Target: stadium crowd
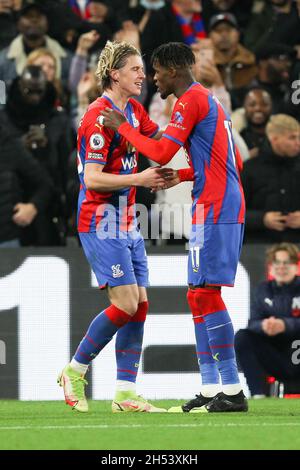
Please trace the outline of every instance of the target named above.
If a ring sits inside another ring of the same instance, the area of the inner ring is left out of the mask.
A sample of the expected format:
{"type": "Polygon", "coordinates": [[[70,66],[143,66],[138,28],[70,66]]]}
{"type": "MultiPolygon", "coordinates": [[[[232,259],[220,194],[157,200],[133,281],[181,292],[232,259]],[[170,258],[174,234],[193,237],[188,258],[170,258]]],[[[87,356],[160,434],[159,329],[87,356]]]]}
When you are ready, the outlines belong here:
{"type": "MultiPolygon", "coordinates": [[[[175,100],[162,101],[155,89],[150,59],[153,50],[162,43],[179,41],[191,46],[196,58],[194,73],[196,80],[211,89],[232,117],[235,138],[244,162],[242,180],[247,204],[246,221],[246,242],[298,242],[300,234],[300,140],[299,135],[300,91],[300,1],[288,0],[77,0],[0,0],[0,222],[0,246],[63,246],[76,236],[76,213],[79,184],[76,174],[76,136],[78,124],[89,104],[99,96],[94,73],[99,55],[108,39],[125,40],[142,51],[146,78],[139,100],[149,112],[151,117],[162,127],[168,122],[175,100]]],[[[169,200],[167,194],[154,195],[141,187],[136,200],[150,208],[156,196],[160,202],[169,200]]],[[[188,203],[190,187],[185,186],[177,200],[175,191],[172,202],[188,203]]],[[[183,167],[183,157],[174,156],[174,165],[183,167]]],[[[143,157],[139,163],[141,170],[151,164],[143,157]]]]}

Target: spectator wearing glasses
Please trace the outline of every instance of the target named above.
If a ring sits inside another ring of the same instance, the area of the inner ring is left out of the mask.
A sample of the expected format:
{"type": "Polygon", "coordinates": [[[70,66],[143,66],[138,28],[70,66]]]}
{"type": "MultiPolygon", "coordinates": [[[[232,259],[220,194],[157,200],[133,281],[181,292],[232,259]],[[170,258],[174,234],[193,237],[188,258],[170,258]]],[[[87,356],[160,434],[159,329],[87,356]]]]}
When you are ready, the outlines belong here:
{"type": "Polygon", "coordinates": [[[244,373],[252,396],[261,398],[267,394],[266,377],[270,375],[283,382],[300,379],[300,366],[293,363],[292,357],[294,350],[292,345],[294,340],[300,338],[300,279],[297,275],[298,271],[299,250],[296,245],[289,243],[279,243],[268,249],[266,258],[273,280],[265,281],[258,285],[251,300],[251,310],[248,328],[237,331],[235,338],[235,347],[239,363],[244,373]]]}

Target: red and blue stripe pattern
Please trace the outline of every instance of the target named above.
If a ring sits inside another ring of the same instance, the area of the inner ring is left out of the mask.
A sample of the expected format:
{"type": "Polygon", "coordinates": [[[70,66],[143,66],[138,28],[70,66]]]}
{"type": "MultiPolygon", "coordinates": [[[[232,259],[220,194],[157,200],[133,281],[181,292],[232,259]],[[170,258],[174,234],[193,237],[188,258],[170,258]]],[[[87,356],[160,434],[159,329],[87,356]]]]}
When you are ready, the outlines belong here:
{"type": "Polygon", "coordinates": [[[191,20],[189,20],[180,15],[176,7],[172,6],[172,10],[180,26],[184,41],[185,44],[190,45],[195,43],[199,40],[207,37],[207,35],[204,27],[204,23],[201,14],[197,13],[193,13],[191,20]]]}
{"type": "MultiPolygon", "coordinates": [[[[134,208],[136,191],[136,187],[128,187],[117,191],[107,192],[100,192],[87,189],[84,182],[84,169],[86,163],[99,164],[104,166],[103,171],[109,173],[117,175],[132,174],[137,173],[138,154],[122,136],[102,126],[99,122],[100,111],[107,107],[111,107],[121,112],[108,97],[103,96],[91,104],[78,129],[78,167],[80,183],[80,190],[78,204],[78,214],[77,223],[79,232],[95,232],[105,215],[105,209],[106,205],[114,206],[116,210],[116,225],[122,224],[122,229],[129,230],[134,222],[135,216],[134,208]],[[127,210],[123,210],[126,220],[122,219],[119,205],[121,196],[123,205],[126,198],[127,210]],[[95,150],[91,145],[91,140],[95,134],[98,138],[99,148],[95,150]]],[[[151,137],[158,131],[158,126],[150,120],[142,105],[133,99],[129,99],[124,114],[131,125],[139,129],[142,134],[151,137]]]]}

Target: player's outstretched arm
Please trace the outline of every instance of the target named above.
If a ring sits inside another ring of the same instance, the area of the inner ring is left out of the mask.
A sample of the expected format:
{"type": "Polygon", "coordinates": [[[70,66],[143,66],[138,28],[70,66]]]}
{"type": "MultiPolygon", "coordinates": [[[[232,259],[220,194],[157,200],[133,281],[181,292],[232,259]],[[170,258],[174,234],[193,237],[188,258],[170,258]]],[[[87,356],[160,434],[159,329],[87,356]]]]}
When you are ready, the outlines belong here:
{"type": "Polygon", "coordinates": [[[168,174],[169,169],[164,169],[157,167],[148,168],[142,172],[128,175],[116,175],[104,172],[103,169],[103,165],[91,163],[86,163],[84,171],[84,182],[88,190],[91,190],[101,192],[109,192],[125,188],[131,186],[141,186],[149,188],[156,187],[164,187],[166,183],[165,177],[164,175],[168,174]]]}
{"type": "Polygon", "coordinates": [[[128,123],[122,114],[108,107],[106,110],[101,111],[103,118],[102,124],[118,133],[128,140],[137,150],[155,162],[164,165],[168,163],[180,148],[180,145],[172,140],[164,137],[158,140],[151,139],[142,135],[128,123]]]}

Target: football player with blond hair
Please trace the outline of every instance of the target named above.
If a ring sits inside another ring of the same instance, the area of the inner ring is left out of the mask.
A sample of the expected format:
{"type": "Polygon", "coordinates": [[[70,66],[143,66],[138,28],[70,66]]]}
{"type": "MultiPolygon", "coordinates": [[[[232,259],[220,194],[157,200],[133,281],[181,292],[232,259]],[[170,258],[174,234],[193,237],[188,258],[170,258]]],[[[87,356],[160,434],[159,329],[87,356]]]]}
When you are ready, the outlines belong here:
{"type": "Polygon", "coordinates": [[[103,127],[101,111],[108,107],[120,111],[127,121],[145,136],[152,137],[160,133],[156,124],[151,121],[141,104],[131,97],[140,95],[145,77],[142,58],[138,49],[125,42],[108,42],[100,55],[96,73],[97,80],[103,94],[90,105],[81,122],[78,131],[78,169],[80,181],[80,190],[78,206],[78,230],[83,249],[101,289],[107,289],[110,305],[94,318],[72,359],[59,376],[59,382],[64,389],[66,403],[81,412],[89,411],[84,389],[86,382],[84,377],[90,363],[116,334],[117,387],[112,406],[112,412],[162,412],[167,410],[155,407],[136,394],[135,386],[142,346],[144,324],[148,308],[146,288],[148,284],[148,269],[144,241],[137,227],[135,211],[135,201],[136,187],[141,186],[148,188],[164,185],[164,170],[152,167],[140,173],[137,172],[138,152],[118,133],[103,127]]]}

